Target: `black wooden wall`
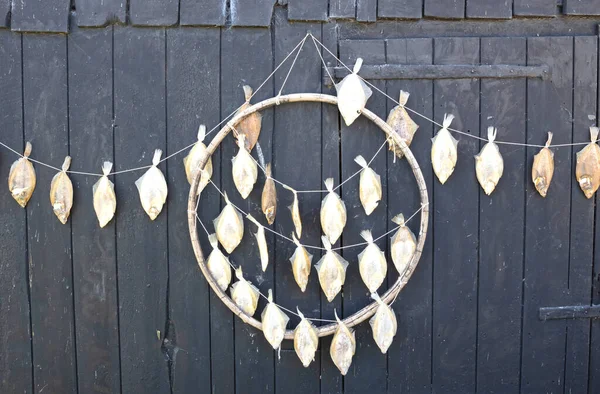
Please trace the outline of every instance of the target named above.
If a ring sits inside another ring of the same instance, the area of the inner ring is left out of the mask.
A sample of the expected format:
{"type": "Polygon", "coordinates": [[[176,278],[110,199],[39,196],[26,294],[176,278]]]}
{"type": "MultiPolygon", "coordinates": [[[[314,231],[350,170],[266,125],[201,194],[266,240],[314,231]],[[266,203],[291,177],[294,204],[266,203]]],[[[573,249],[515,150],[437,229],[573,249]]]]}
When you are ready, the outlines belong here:
{"type": "MultiPolygon", "coordinates": [[[[4,186],[0,193],[0,393],[405,393],[595,393],[600,392],[600,324],[591,318],[540,320],[539,308],[600,303],[596,200],[586,200],[573,177],[577,147],[555,149],[556,173],[547,199],[540,198],[529,179],[534,148],[501,146],[506,172],[493,196],[484,195],[476,181],[472,156],[480,150],[479,141],[459,136],[459,164],[444,187],[434,179],[429,163],[430,139],[437,130],[428,122],[415,117],[420,127],[412,147],[428,182],[431,218],[427,243],[417,271],[394,305],[399,320],[399,332],[387,355],[380,354],[366,322],[357,328],[358,350],[348,375],[342,379],[329,356],[329,339],[322,340],[320,352],[311,367],[303,369],[288,341],[278,358],[259,332],[243,324],[213,295],[197,267],[187,231],[187,184],[180,155],[160,165],[169,183],[168,206],[154,223],[142,211],[134,184],[141,171],[114,176],[118,201],[116,220],[99,230],[91,203],[94,177],[73,174],[75,205],[67,225],[61,225],[52,213],[47,194],[54,171],[37,165],[38,186],[26,210],[19,208],[4,186]]],[[[102,160],[114,161],[116,171],[148,164],[156,147],[170,154],[193,142],[199,122],[211,128],[243,102],[242,85],[258,86],[309,30],[346,63],[361,55],[367,64],[488,64],[549,65],[551,78],[375,80],[371,82],[395,98],[401,89],[411,92],[409,106],[439,122],[447,111],[456,115],[455,127],[483,137],[489,124],[498,126],[500,140],[544,144],[547,131],[554,131],[554,143],[585,142],[599,111],[598,69],[598,0],[517,0],[512,1],[448,0],[251,0],[103,0],[0,0],[0,141],[20,151],[26,141],[33,141],[33,158],[59,166],[67,153],[73,157],[72,170],[99,172],[102,160]]],[[[320,189],[328,176],[340,182],[356,171],[355,155],[372,156],[383,141],[381,132],[362,118],[350,127],[342,126],[336,108],[314,104],[295,104],[265,111],[260,144],[267,160],[274,162],[274,176],[300,189],[320,189]]],[[[343,256],[351,262],[343,296],[328,304],[313,274],[305,294],[299,291],[287,265],[294,245],[268,235],[272,265],[262,274],[253,237],[248,236],[231,257],[264,292],[273,287],[278,304],[330,319],[335,308],[346,317],[370,301],[356,268],[357,249],[347,249],[343,256]]],[[[415,182],[405,161],[394,162],[388,153],[380,153],[372,163],[383,179],[385,204],[368,219],[362,215],[355,181],[340,189],[351,219],[341,244],[359,243],[358,231],[370,227],[378,235],[392,228],[391,217],[401,211],[408,215],[420,207],[415,182]]],[[[309,40],[283,92],[333,92],[309,40]]],[[[229,137],[214,157],[214,182],[229,192],[235,204],[260,216],[260,188],[245,202],[236,195],[230,173],[235,146],[229,137]]],[[[305,243],[319,244],[319,194],[301,195],[305,243]]],[[[200,207],[200,217],[209,225],[224,203],[209,185],[200,207]]],[[[286,209],[292,196],[280,189],[276,230],[291,233],[292,223],[286,209]]],[[[277,94],[288,69],[284,66],[256,97],[257,101],[277,94]]],[[[384,118],[394,104],[375,92],[367,107],[384,118]]],[[[0,150],[0,174],[7,176],[14,154],[0,150]]],[[[397,279],[391,266],[389,283],[397,279]]]]}

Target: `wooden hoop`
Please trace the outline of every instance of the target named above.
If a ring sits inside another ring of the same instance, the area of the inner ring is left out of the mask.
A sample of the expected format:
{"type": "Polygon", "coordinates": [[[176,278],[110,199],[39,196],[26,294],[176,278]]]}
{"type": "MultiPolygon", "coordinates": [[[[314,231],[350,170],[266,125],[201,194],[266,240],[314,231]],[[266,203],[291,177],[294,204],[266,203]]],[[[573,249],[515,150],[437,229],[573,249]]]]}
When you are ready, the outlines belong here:
{"type": "MultiPolygon", "coordinates": [[[[421,256],[426,236],[429,212],[428,199],[426,184],[419,166],[410,149],[388,124],[372,112],[365,108],[361,113],[384,131],[399,146],[410,165],[418,185],[422,204],[420,229],[415,253],[410,263],[398,279],[380,298],[388,304],[392,301],[407,283],[415,269],[421,256]]],[[[262,323],[254,318],[245,314],[226,293],[222,291],[208,270],[198,238],[196,215],[196,204],[197,192],[201,172],[199,171],[193,181],[190,190],[188,201],[188,225],[193,248],[200,268],[207,281],[215,293],[228,308],[243,321],[262,331],[262,323]]],[[[206,154],[199,162],[202,169],[206,163],[226,136],[242,119],[251,114],[267,108],[285,103],[304,102],[318,102],[337,105],[337,97],[325,94],[311,93],[300,93],[274,97],[255,104],[236,115],[225,124],[207,147],[206,154]]],[[[343,320],[348,327],[352,327],[364,321],[373,315],[378,307],[375,301],[343,320]]],[[[331,323],[317,328],[318,336],[322,337],[332,335],[337,327],[337,323],[331,323]]],[[[284,339],[294,339],[294,330],[287,329],[284,339]]]]}

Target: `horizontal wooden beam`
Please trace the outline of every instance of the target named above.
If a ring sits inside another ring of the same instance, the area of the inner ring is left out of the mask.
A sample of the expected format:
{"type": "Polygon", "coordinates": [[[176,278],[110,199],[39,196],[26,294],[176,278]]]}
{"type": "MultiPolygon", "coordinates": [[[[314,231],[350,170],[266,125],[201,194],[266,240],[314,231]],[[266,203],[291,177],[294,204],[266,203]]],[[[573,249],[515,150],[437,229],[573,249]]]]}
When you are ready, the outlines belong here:
{"type": "Polygon", "coordinates": [[[578,305],[574,306],[548,307],[543,307],[539,309],[539,319],[542,320],[569,319],[592,318],[600,317],[600,305],[578,305]]]}

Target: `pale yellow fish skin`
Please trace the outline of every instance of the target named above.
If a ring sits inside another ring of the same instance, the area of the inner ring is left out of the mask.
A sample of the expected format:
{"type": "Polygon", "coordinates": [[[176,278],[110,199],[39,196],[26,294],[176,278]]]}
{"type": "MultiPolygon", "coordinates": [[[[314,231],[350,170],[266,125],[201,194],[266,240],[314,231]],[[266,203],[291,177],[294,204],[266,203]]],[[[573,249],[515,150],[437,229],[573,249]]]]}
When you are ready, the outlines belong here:
{"type": "Polygon", "coordinates": [[[263,190],[261,197],[261,208],[264,215],[269,225],[272,225],[275,219],[277,210],[277,194],[275,184],[271,176],[271,164],[269,163],[266,167],[266,172],[267,178],[264,185],[263,190]]]}
{"type": "Polygon", "coordinates": [[[228,253],[231,254],[240,243],[243,237],[244,229],[243,216],[230,204],[226,204],[218,217],[214,221],[215,232],[219,241],[228,253]]]}
{"type": "Polygon", "coordinates": [[[225,291],[229,286],[231,282],[232,278],[231,266],[228,262],[228,258],[218,249],[213,249],[209,256],[207,260],[207,266],[211,275],[217,283],[222,291],[225,291]]]}
{"type": "Polygon", "coordinates": [[[497,145],[493,142],[489,142],[484,145],[479,154],[475,156],[476,170],[477,179],[486,194],[491,195],[503,174],[504,164],[502,156],[497,145]]]}
{"type": "Polygon", "coordinates": [[[305,368],[309,366],[312,361],[314,361],[315,355],[318,348],[318,337],[315,326],[308,320],[304,318],[299,323],[294,332],[294,348],[297,355],[305,368]]]}
{"type": "Polygon", "coordinates": [[[12,163],[9,174],[8,183],[9,189],[13,197],[21,207],[25,208],[35,189],[37,180],[35,170],[32,163],[27,158],[23,157],[12,163]]]}
{"type": "Polygon", "coordinates": [[[335,252],[329,250],[314,267],[317,271],[321,287],[328,301],[331,302],[337,295],[340,292],[345,281],[346,273],[348,262],[335,252]]]}
{"type": "Polygon", "coordinates": [[[417,244],[415,236],[409,228],[402,225],[391,239],[391,252],[392,260],[399,274],[403,273],[411,261],[415,253],[417,244]]]}
{"type": "Polygon", "coordinates": [[[341,373],[342,375],[346,375],[351,365],[353,357],[355,353],[356,347],[355,333],[348,328],[345,324],[339,323],[331,343],[330,352],[331,357],[334,363],[341,373]]]}
{"type": "MultiPolygon", "coordinates": [[[[262,121],[262,116],[259,112],[255,112],[242,119],[236,126],[236,131],[244,135],[245,139],[245,145],[250,152],[252,150],[258,140],[261,131],[262,121]]],[[[236,113],[236,115],[242,112],[252,105],[249,102],[252,91],[249,87],[244,87],[246,102],[240,107],[236,113]]]]}
{"type": "Polygon", "coordinates": [[[590,199],[598,189],[600,185],[600,147],[595,142],[587,145],[580,151],[577,154],[576,177],[582,190],[587,198],[590,199]]]}
{"type": "MultiPolygon", "coordinates": [[[[404,141],[407,146],[410,146],[416,132],[419,127],[410,117],[403,106],[398,105],[391,110],[389,114],[386,122],[404,141]]],[[[390,141],[389,144],[389,150],[393,151],[398,158],[402,158],[404,156],[401,148],[397,145],[390,141]]]]}
{"type": "Polygon", "coordinates": [[[261,267],[264,273],[267,269],[269,261],[269,255],[267,243],[265,233],[264,227],[260,226],[255,236],[257,241],[261,263],[261,267]]]}
{"type": "Polygon", "coordinates": [[[384,254],[375,243],[371,243],[358,255],[359,263],[359,272],[364,283],[371,293],[375,292],[381,285],[385,279],[387,274],[387,262],[384,254]]]}
{"type": "Polygon", "coordinates": [[[296,282],[300,288],[303,293],[306,288],[309,278],[312,260],[313,256],[307,252],[307,250],[302,246],[297,246],[294,253],[290,259],[292,266],[293,275],[296,282]]]}
{"type": "Polygon", "coordinates": [[[263,311],[261,316],[262,328],[265,337],[274,349],[278,349],[280,346],[285,334],[286,328],[289,318],[276,304],[269,302],[263,311]]]}
{"type": "MultiPolygon", "coordinates": [[[[199,164],[206,151],[206,145],[199,141],[192,147],[188,156],[184,160],[184,166],[187,179],[190,185],[194,182],[193,181],[200,170],[199,164]]],[[[212,158],[209,156],[201,176],[198,187],[197,196],[201,193],[207,185],[213,173],[212,158]]]]}
{"type": "Polygon", "coordinates": [[[434,171],[440,183],[444,184],[452,174],[456,165],[457,159],[457,142],[447,129],[441,129],[432,140],[431,160],[434,171]]]}
{"type": "Polygon", "coordinates": [[[537,190],[542,197],[546,197],[550,185],[553,177],[554,169],[554,153],[548,148],[542,148],[534,157],[532,172],[532,180],[537,190]]]}
{"type": "Polygon", "coordinates": [[[93,200],[93,205],[101,228],[105,227],[112,219],[116,210],[117,201],[116,200],[116,196],[114,190],[114,184],[106,176],[102,176],[98,182],[94,185],[93,200]]]}
{"type": "Polygon", "coordinates": [[[341,235],[346,224],[347,218],[347,214],[345,204],[337,194],[330,191],[322,201],[320,213],[320,219],[323,232],[328,237],[331,244],[335,244],[341,235]]]}
{"type": "Polygon", "coordinates": [[[300,214],[299,207],[299,203],[298,199],[297,194],[294,194],[294,199],[293,203],[290,207],[290,209],[297,237],[300,238],[302,234],[302,220],[300,214]]]}
{"type": "Polygon", "coordinates": [[[240,148],[239,153],[233,158],[232,173],[233,180],[236,187],[243,199],[246,199],[252,191],[255,183],[256,183],[258,175],[257,163],[251,158],[249,153],[247,150],[240,148]]]}
{"type": "Polygon", "coordinates": [[[139,193],[141,203],[144,210],[147,213],[151,220],[155,220],[162,210],[167,198],[168,192],[168,188],[166,180],[163,174],[156,166],[152,166],[136,183],[139,193]]]}
{"type": "Polygon", "coordinates": [[[371,214],[377,207],[382,198],[382,189],[380,177],[375,171],[368,167],[362,170],[360,174],[359,189],[359,195],[361,203],[367,216],[371,214]]]}
{"type": "Polygon", "coordinates": [[[382,302],[378,302],[379,306],[374,316],[370,319],[370,323],[373,333],[373,338],[383,354],[385,354],[389,348],[397,331],[397,320],[394,312],[389,306],[382,302]]]}
{"type": "Polygon", "coordinates": [[[259,292],[257,288],[253,285],[245,280],[239,280],[232,285],[230,291],[232,299],[236,304],[243,312],[249,316],[253,316],[255,313],[258,305],[259,297],[259,292]]]}
{"type": "Polygon", "coordinates": [[[54,176],[51,183],[50,194],[50,201],[55,214],[62,224],[66,224],[73,204],[73,185],[67,173],[63,171],[61,171],[54,176]]]}
{"type": "Polygon", "coordinates": [[[371,89],[355,74],[350,74],[343,79],[336,87],[338,100],[338,108],[347,126],[350,126],[360,115],[365,106],[368,99],[372,93],[371,89]]]}

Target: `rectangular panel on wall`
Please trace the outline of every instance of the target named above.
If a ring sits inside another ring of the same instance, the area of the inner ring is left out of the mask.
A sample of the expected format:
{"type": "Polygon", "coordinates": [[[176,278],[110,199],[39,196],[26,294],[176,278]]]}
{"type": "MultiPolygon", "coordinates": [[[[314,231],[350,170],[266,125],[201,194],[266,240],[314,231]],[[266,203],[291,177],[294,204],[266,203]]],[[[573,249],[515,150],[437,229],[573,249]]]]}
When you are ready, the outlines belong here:
{"type": "Polygon", "coordinates": [[[346,18],[351,19],[355,18],[356,14],[356,0],[329,0],[329,18],[346,18]]]}
{"type": "Polygon", "coordinates": [[[377,18],[377,0],[357,0],[356,11],[356,17],[357,21],[362,22],[375,22],[377,18]]]}
{"type": "Polygon", "coordinates": [[[180,0],[179,12],[180,24],[183,25],[219,26],[225,25],[226,20],[227,8],[227,4],[226,0],[180,0]]]}
{"type": "Polygon", "coordinates": [[[378,0],[377,9],[378,18],[394,18],[417,19],[421,18],[422,16],[423,5],[422,0],[378,0]]]}
{"type": "Polygon", "coordinates": [[[69,20],[70,0],[13,0],[11,12],[11,29],[16,31],[31,32],[59,32],[68,33],[69,20]]]}
{"type": "Polygon", "coordinates": [[[557,5],[557,0],[513,0],[513,12],[515,16],[543,16],[550,17],[556,15],[557,5]]]}
{"type": "Polygon", "coordinates": [[[96,0],[75,0],[76,11],[76,22],[78,26],[103,26],[110,23],[120,22],[121,23],[126,23],[126,0],[104,0],[100,1],[96,0]]]}
{"type": "Polygon", "coordinates": [[[276,0],[230,0],[230,10],[231,22],[233,26],[257,26],[266,27],[271,24],[273,9],[276,0]]]}
{"type": "Polygon", "coordinates": [[[295,20],[312,21],[326,21],[328,17],[327,13],[328,9],[328,0],[289,0],[288,5],[288,19],[291,21],[295,20]]]}
{"type": "Polygon", "coordinates": [[[563,13],[569,15],[600,15],[600,0],[564,0],[563,9],[563,13]]]}
{"type": "Polygon", "coordinates": [[[513,3],[509,0],[467,0],[466,9],[466,18],[484,19],[488,18],[499,19],[507,19],[512,17],[512,11],[513,3]]]}
{"type": "Polygon", "coordinates": [[[129,18],[133,26],[170,26],[176,24],[179,18],[179,0],[129,0],[129,18]]]}
{"type": "Polygon", "coordinates": [[[432,17],[446,19],[459,19],[464,18],[465,10],[465,0],[424,0],[424,13],[426,17],[432,17]]]}

